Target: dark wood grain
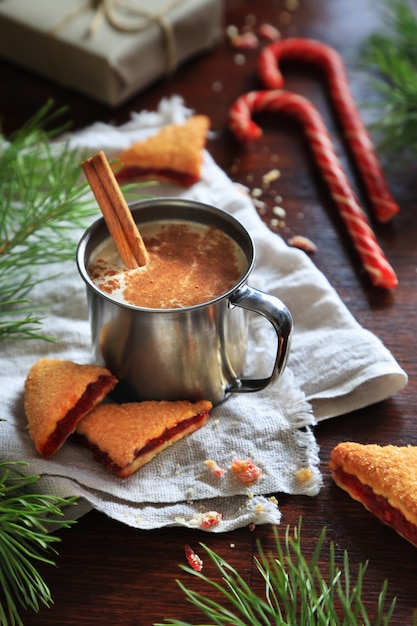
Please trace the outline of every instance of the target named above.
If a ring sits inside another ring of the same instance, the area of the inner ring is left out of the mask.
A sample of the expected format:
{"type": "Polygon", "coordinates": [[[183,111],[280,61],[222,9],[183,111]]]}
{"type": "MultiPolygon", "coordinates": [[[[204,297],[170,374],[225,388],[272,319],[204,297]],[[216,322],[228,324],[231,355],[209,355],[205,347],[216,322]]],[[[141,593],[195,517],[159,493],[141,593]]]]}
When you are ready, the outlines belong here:
{"type": "MultiPolygon", "coordinates": [[[[389,597],[398,596],[394,624],[410,624],[416,601],[417,568],[416,549],[387,528],[332,484],[327,465],[331,448],[341,440],[417,445],[417,362],[416,353],[417,309],[417,180],[415,163],[399,170],[391,161],[384,164],[390,185],[402,209],[391,225],[375,226],[377,236],[399,276],[399,286],[392,294],[371,288],[320,177],[299,128],[291,122],[282,123],[270,118],[261,120],[266,133],[256,145],[239,146],[227,130],[228,108],[238,95],[260,86],[256,71],[257,51],[244,51],[245,63],[238,66],[226,36],[213,52],[191,59],[170,78],[160,80],[115,111],[6,63],[0,64],[0,111],[5,132],[13,131],[51,96],[58,105],[69,105],[68,117],[80,128],[96,120],[121,123],[127,120],[131,111],[155,108],[161,98],[179,93],[188,106],[211,117],[213,132],[207,147],[220,166],[235,180],[252,187],[262,187],[262,175],[277,165],[283,175],[263,196],[268,208],[265,220],[270,223],[276,195],[280,195],[287,214],[284,238],[297,234],[308,236],[319,246],[314,261],[361,324],[378,335],[409,374],[409,384],[400,394],[376,405],[320,424],[315,431],[320,445],[324,485],[316,498],[277,495],[283,515],[282,524],[296,524],[302,514],[306,549],[313,547],[323,526],[327,526],[328,538],[335,540],[337,556],[348,550],[354,563],[370,560],[365,589],[366,602],[374,602],[384,579],[389,578],[389,597]]],[[[180,571],[178,564],[184,562],[183,546],[203,541],[227,558],[257,590],[262,588],[252,563],[258,537],[266,549],[273,548],[273,533],[268,525],[214,536],[177,528],[142,533],[116,522],[95,511],[82,518],[74,528],[62,532],[57,569],[41,568],[50,585],[55,603],[51,609],[25,615],[25,625],[150,625],[171,616],[199,624],[199,617],[177,588],[176,577],[199,589],[198,583],[180,571]]],[[[337,48],[345,60],[354,94],[366,117],[365,103],[373,93],[366,68],[360,67],[360,47],[365,37],[380,25],[379,4],[371,0],[300,0],[298,10],[287,12],[284,0],[226,0],[225,26],[233,24],[241,28],[254,16],[256,21],[276,24],[284,35],[314,37],[337,48]]],[[[306,66],[294,64],[285,68],[288,88],[309,97],[318,106],[330,128],[347,171],[354,177],[355,170],[335,123],[320,72],[306,66]]]]}

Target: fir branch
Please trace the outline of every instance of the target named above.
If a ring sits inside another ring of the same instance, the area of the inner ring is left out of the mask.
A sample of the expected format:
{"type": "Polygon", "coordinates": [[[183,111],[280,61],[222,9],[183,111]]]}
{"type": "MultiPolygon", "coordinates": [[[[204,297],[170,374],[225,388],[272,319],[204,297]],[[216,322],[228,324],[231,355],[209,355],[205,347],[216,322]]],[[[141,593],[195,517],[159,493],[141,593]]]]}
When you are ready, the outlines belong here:
{"type": "Polygon", "coordinates": [[[50,128],[62,114],[64,109],[52,111],[52,101],[48,103],[8,139],[0,134],[0,341],[7,337],[20,338],[47,337],[40,332],[44,311],[36,311],[31,304],[29,295],[34,286],[42,280],[47,280],[51,275],[40,277],[36,269],[41,266],[57,268],[63,262],[74,257],[77,242],[73,233],[74,229],[86,226],[88,218],[97,213],[97,207],[88,192],[88,183],[82,178],[80,164],[83,156],[74,152],[66,142],[54,143],[50,140],[67,128],[63,125],[50,128]]]}
{"type": "MultiPolygon", "coordinates": [[[[364,580],[368,564],[359,564],[354,583],[351,570],[348,553],[344,552],[343,567],[337,567],[333,541],[329,545],[328,561],[329,565],[327,575],[323,574],[320,566],[327,530],[323,529],[312,554],[309,559],[304,554],[301,543],[301,520],[292,533],[288,525],[282,539],[274,526],[276,554],[265,553],[258,541],[259,557],[254,560],[264,583],[264,596],[257,595],[244,580],[238,571],[205,545],[200,545],[221,575],[221,583],[187,566],[181,566],[183,570],[196,577],[223,600],[218,601],[190,589],[180,581],[176,581],[189,602],[197,608],[208,621],[205,626],[237,626],[297,626],[302,623],[311,626],[356,626],[360,624],[367,626],[388,626],[394,611],[395,598],[385,610],[387,595],[387,582],[385,581],[379,595],[372,619],[369,615],[363,601],[365,593],[364,580]]],[[[164,623],[176,626],[193,626],[189,623],[174,619],[166,619],[164,623]]]]}
{"type": "Polygon", "coordinates": [[[379,149],[388,154],[402,153],[412,155],[417,154],[417,15],[407,0],[387,0],[385,17],[386,29],[370,36],[365,43],[363,50],[363,62],[375,72],[374,85],[380,97],[376,104],[377,120],[370,128],[380,136],[379,149]]]}
{"type": "Polygon", "coordinates": [[[41,605],[49,607],[52,602],[50,590],[37,569],[37,564],[43,563],[55,566],[55,561],[47,553],[58,554],[53,544],[60,541],[59,537],[49,532],[51,527],[68,527],[75,522],[63,519],[63,508],[76,504],[77,498],[61,498],[56,496],[34,492],[39,476],[25,474],[19,469],[27,463],[9,462],[1,462],[0,467],[0,623],[4,626],[23,626],[19,611],[23,609],[32,609],[37,612],[41,605]]]}
{"type": "MultiPolygon", "coordinates": [[[[72,149],[68,143],[50,141],[66,130],[68,125],[57,126],[57,121],[66,109],[53,110],[53,102],[48,102],[30,120],[7,139],[0,132],[0,341],[7,337],[52,339],[42,333],[42,322],[47,310],[34,309],[30,300],[30,294],[35,285],[55,277],[57,270],[63,262],[74,259],[78,240],[75,233],[77,229],[85,229],[89,218],[98,213],[98,207],[92,196],[90,188],[82,173],[80,165],[86,155],[72,149]],[[40,276],[39,270],[41,266],[49,271],[40,276]]],[[[138,188],[150,184],[146,182],[138,185],[127,185],[122,190],[127,196],[133,189],[137,200],[138,188]]]]}

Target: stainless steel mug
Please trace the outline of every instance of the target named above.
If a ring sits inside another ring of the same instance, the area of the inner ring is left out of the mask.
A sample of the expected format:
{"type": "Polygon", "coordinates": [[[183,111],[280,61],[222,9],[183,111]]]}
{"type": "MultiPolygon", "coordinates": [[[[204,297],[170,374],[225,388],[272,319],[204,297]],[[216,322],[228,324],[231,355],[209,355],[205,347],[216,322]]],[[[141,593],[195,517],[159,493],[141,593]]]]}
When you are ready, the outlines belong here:
{"type": "Polygon", "coordinates": [[[277,379],[286,365],[292,328],[292,318],[288,309],[278,298],[248,286],[247,281],[254,266],[255,256],[254,244],[248,232],[240,222],[223,210],[190,200],[173,198],[156,198],[134,202],[129,206],[140,231],[140,223],[176,219],[213,226],[228,234],[242,250],[247,261],[246,271],[231,289],[210,301],[188,307],[172,309],[149,309],[118,302],[95,286],[87,271],[88,263],[92,253],[109,234],[103,218],[99,218],[84,234],[79,243],[76,256],[78,269],[86,285],[94,358],[96,362],[109,368],[119,380],[116,397],[120,401],[147,400],[209,399],[216,405],[232,393],[253,392],[261,390],[277,379]],[[268,377],[245,378],[244,371],[248,339],[248,310],[255,311],[266,318],[273,325],[277,338],[276,353],[272,371],[268,377]]]}

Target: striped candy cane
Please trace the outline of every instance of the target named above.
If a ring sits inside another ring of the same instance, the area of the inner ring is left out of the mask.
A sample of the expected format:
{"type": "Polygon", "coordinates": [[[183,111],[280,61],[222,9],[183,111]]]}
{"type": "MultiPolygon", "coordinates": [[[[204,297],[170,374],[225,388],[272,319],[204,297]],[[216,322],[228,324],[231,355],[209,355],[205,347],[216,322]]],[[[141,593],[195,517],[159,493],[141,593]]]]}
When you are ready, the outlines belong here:
{"type": "Polygon", "coordinates": [[[258,139],[263,131],[251,118],[254,113],[265,111],[280,112],[292,116],[301,123],[309,140],[311,148],[323,177],[326,182],[364,267],[374,285],[386,289],[394,288],[398,283],[397,278],[378,243],[367,218],[360,205],[333,147],[332,141],[320,115],[313,105],[304,97],[282,90],[252,91],[237,99],[230,110],[229,119],[230,128],[238,139],[244,142],[258,139]]]}
{"type": "Polygon", "coordinates": [[[325,73],[331,99],[336,113],[343,128],[345,137],[355,158],[358,169],[374,209],[376,218],[381,222],[388,222],[399,211],[399,207],[392,197],[388,187],[373,146],[372,141],[359,113],[350,89],[343,60],[334,49],[320,42],[308,39],[298,38],[288,38],[273,43],[267,46],[260,52],[258,69],[261,78],[265,86],[270,89],[278,89],[283,87],[284,81],[278,65],[281,60],[294,60],[310,62],[320,67],[325,73]]]}

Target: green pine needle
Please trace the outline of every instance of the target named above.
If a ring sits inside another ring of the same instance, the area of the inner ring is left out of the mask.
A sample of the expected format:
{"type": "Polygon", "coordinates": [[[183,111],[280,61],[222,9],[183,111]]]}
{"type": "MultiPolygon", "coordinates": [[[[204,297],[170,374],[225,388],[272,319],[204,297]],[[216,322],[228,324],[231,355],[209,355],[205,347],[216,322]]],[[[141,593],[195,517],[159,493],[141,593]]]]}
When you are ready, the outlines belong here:
{"type": "MultiPolygon", "coordinates": [[[[218,601],[188,588],[178,580],[179,586],[190,603],[196,607],[207,620],[201,623],[205,626],[271,626],[298,626],[303,623],[312,626],[387,626],[394,612],[395,598],[385,610],[387,591],[386,580],[378,596],[373,618],[369,616],[363,600],[365,594],[364,581],[368,563],[358,565],[354,582],[348,556],[345,551],[342,568],[337,567],[333,541],[329,543],[328,572],[323,575],[320,563],[326,536],[326,529],[322,530],[312,555],[308,559],[303,552],[301,544],[301,520],[291,535],[289,525],[281,539],[274,526],[276,554],[265,554],[258,541],[259,558],[255,558],[255,563],[264,583],[264,592],[262,596],[256,594],[244,580],[238,571],[213,551],[203,544],[201,546],[222,577],[220,582],[192,569],[189,565],[180,567],[204,583],[223,601],[218,601]]],[[[164,623],[176,626],[193,626],[188,622],[166,618],[164,623]]]]}
{"type": "Polygon", "coordinates": [[[415,156],[417,152],[417,15],[407,0],[386,0],[386,29],[382,32],[371,35],[364,45],[363,55],[364,63],[378,74],[373,82],[380,97],[376,105],[377,120],[371,127],[379,136],[379,149],[387,154],[402,153],[415,156]]]}
{"type": "Polygon", "coordinates": [[[39,476],[28,476],[21,472],[19,468],[27,464],[16,462],[1,462],[0,467],[0,623],[4,626],[23,626],[19,610],[32,609],[37,612],[42,604],[48,607],[53,603],[50,591],[37,569],[37,563],[56,564],[48,553],[57,554],[54,544],[60,541],[59,537],[49,532],[52,527],[67,527],[75,522],[63,519],[63,508],[76,504],[77,498],[62,498],[52,495],[36,493],[36,486],[39,476]]]}
{"type": "Polygon", "coordinates": [[[73,258],[77,242],[73,234],[74,228],[86,226],[87,218],[97,213],[97,207],[91,197],[87,195],[88,183],[83,179],[80,164],[82,157],[63,142],[53,144],[52,138],[66,130],[64,126],[56,127],[56,120],[63,114],[64,109],[53,111],[52,102],[48,102],[21,128],[7,139],[0,132],[0,341],[6,337],[21,338],[45,337],[40,330],[45,311],[34,310],[29,297],[32,288],[41,281],[49,279],[50,275],[40,277],[36,269],[40,267],[51,268],[51,273],[57,273],[60,263],[73,258]]]}
{"type": "MultiPolygon", "coordinates": [[[[66,109],[53,110],[53,103],[48,101],[22,128],[6,139],[0,131],[0,341],[8,337],[52,339],[42,333],[42,324],[46,308],[35,310],[30,299],[30,293],[34,286],[55,276],[63,262],[74,259],[78,241],[74,231],[78,229],[85,229],[90,218],[100,213],[90,192],[90,188],[82,173],[81,162],[87,155],[72,149],[69,144],[62,141],[54,143],[53,139],[67,128],[56,123],[66,109]],[[38,269],[44,268],[41,276],[38,269]]],[[[125,194],[134,193],[138,199],[138,188],[152,183],[146,182],[138,185],[126,185],[123,189],[125,194]]]]}

